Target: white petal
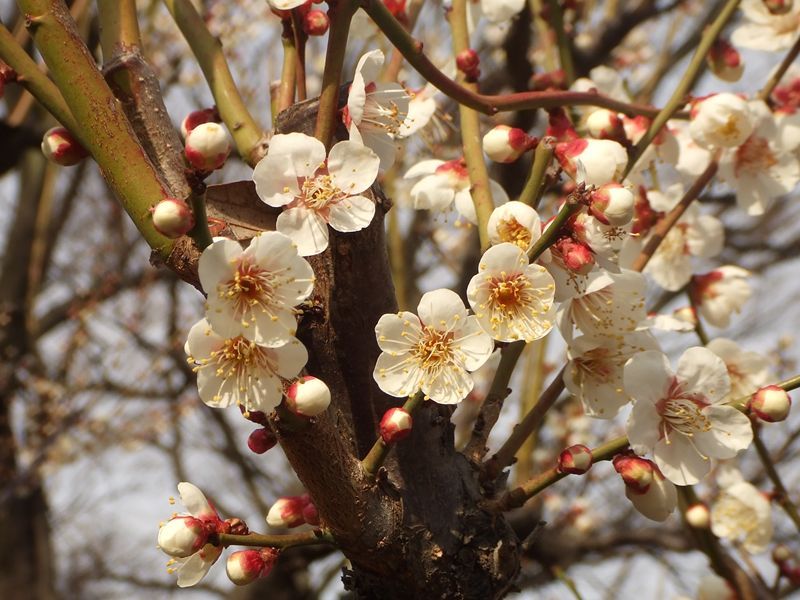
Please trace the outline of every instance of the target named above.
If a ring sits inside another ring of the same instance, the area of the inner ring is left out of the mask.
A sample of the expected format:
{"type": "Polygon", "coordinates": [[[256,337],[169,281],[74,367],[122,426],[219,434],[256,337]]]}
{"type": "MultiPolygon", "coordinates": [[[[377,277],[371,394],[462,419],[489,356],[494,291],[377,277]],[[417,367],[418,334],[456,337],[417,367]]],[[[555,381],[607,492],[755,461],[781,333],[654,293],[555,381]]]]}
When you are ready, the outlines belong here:
{"type": "Polygon", "coordinates": [[[178,576],[177,585],[180,587],[188,587],[198,584],[205,576],[210,568],[222,553],[222,548],[207,544],[204,548],[194,554],[184,561],[178,570],[178,576]]]}
{"type": "Polygon", "coordinates": [[[204,317],[192,326],[188,334],[185,348],[188,354],[196,360],[199,360],[210,357],[211,353],[218,348],[224,343],[224,339],[213,331],[208,321],[204,317]]]}
{"type": "Polygon", "coordinates": [[[494,348],[494,343],[491,336],[485,332],[478,322],[476,316],[469,316],[458,331],[456,340],[458,343],[458,347],[464,356],[464,366],[467,371],[474,371],[481,367],[492,355],[494,348]]]}
{"type": "Polygon", "coordinates": [[[301,206],[285,210],[279,215],[276,224],[277,230],[291,238],[297,246],[298,251],[301,256],[308,256],[318,254],[327,248],[329,234],[327,224],[316,212],[308,210],[301,206]]]}
{"type": "Polygon", "coordinates": [[[262,201],[271,207],[279,207],[290,203],[301,192],[298,183],[298,177],[294,170],[291,158],[287,155],[279,154],[274,155],[268,154],[255,166],[253,177],[257,194],[262,201]]]}
{"type": "Polygon", "coordinates": [[[446,366],[431,380],[427,378],[422,382],[422,392],[432,400],[438,403],[445,404],[456,404],[465,398],[473,388],[474,384],[472,377],[465,372],[464,370],[450,366],[446,366]]]}
{"type": "Polygon", "coordinates": [[[406,171],[406,172],[403,176],[404,179],[409,179],[421,176],[422,175],[427,175],[434,174],[437,168],[445,163],[445,161],[436,159],[430,159],[428,160],[420,161],[406,171]]]}
{"type": "Polygon", "coordinates": [[[410,195],[414,204],[414,209],[428,209],[438,211],[443,211],[448,209],[453,202],[455,194],[455,190],[450,184],[450,179],[445,175],[434,174],[425,177],[415,184],[410,191],[410,195]]]}
{"type": "Polygon", "coordinates": [[[328,157],[328,167],[333,184],[348,195],[357,194],[369,188],[376,180],[380,164],[380,158],[369,148],[353,141],[342,141],[333,146],[328,157]]]}
{"type": "Polygon", "coordinates": [[[300,179],[312,177],[320,167],[324,164],[326,156],[325,146],[316,138],[300,133],[276,134],[270,139],[268,155],[285,155],[289,157],[294,172],[300,179]]]}
{"type": "Polygon", "coordinates": [[[670,437],[670,444],[663,439],[658,442],[653,452],[655,461],[665,477],[677,485],[693,485],[699,482],[710,470],[710,461],[699,454],[685,436],[676,433],[670,437]]]}
{"type": "Polygon", "coordinates": [[[404,311],[397,314],[384,314],[379,320],[375,328],[378,345],[383,352],[393,353],[408,352],[414,347],[419,339],[421,327],[419,319],[413,313],[404,311]]]}
{"type": "Polygon", "coordinates": [[[420,382],[424,373],[415,362],[411,360],[408,354],[394,356],[385,352],[379,356],[375,366],[373,376],[380,389],[390,395],[397,397],[405,397],[413,394],[420,389],[420,382]]]}
{"type": "Polygon", "coordinates": [[[722,359],[709,349],[701,347],[693,347],[686,350],[680,358],[677,366],[676,375],[684,392],[701,395],[707,398],[710,403],[717,403],[723,400],[730,390],[730,381],[726,366],[722,359]]]}
{"type": "Polygon", "coordinates": [[[308,354],[304,345],[296,339],[292,339],[289,343],[273,350],[277,356],[276,373],[285,379],[290,379],[298,375],[298,374],[306,364],[308,359],[308,354]]]}
{"type": "Polygon", "coordinates": [[[446,328],[454,321],[464,321],[467,316],[467,311],[461,298],[451,290],[442,288],[424,294],[420,300],[417,313],[422,323],[440,330],[446,328]]]}
{"type": "Polygon", "coordinates": [[[216,517],[216,511],[212,508],[207,499],[200,489],[196,486],[188,482],[179,482],[178,489],[180,495],[181,501],[191,515],[198,518],[209,517],[216,517]]]}
{"type": "Polygon", "coordinates": [[[624,368],[624,389],[637,402],[644,402],[655,404],[660,400],[666,398],[674,377],[667,356],[660,352],[651,350],[639,354],[630,359],[624,368]]]}
{"type": "Polygon", "coordinates": [[[703,412],[711,421],[711,429],[707,432],[697,436],[696,444],[700,451],[713,458],[724,459],[733,458],[740,451],[748,448],[752,441],[753,435],[751,423],[748,417],[731,406],[723,405],[717,405],[706,408],[703,412]]]}
{"type": "Polygon", "coordinates": [[[216,293],[216,286],[220,283],[229,281],[233,276],[238,261],[243,251],[239,243],[233,240],[223,238],[215,241],[203,251],[198,263],[198,273],[203,289],[209,296],[216,293]]]}
{"type": "Polygon", "coordinates": [[[626,425],[626,430],[630,443],[631,447],[637,454],[642,455],[652,451],[655,446],[658,442],[660,435],[660,428],[662,420],[656,409],[655,405],[648,402],[634,402],[633,406],[626,425]]]}
{"type": "Polygon", "coordinates": [[[342,232],[352,232],[359,231],[370,225],[375,213],[375,203],[371,200],[363,196],[352,196],[344,199],[329,206],[329,211],[328,222],[333,229],[342,232]]]}

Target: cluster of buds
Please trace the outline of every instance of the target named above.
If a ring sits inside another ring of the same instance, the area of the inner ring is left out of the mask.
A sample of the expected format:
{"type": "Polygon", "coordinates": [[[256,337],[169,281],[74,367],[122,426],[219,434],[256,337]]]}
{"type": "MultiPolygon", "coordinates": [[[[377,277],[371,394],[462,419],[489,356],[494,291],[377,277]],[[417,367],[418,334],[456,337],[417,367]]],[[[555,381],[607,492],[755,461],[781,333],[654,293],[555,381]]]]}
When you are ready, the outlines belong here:
{"type": "Polygon", "coordinates": [[[737,82],[741,77],[744,70],[744,65],[742,61],[741,56],[728,40],[722,39],[717,39],[712,46],[706,58],[709,69],[715,76],[724,81],[731,82],[737,82]]]}
{"type": "Polygon", "coordinates": [[[411,432],[413,423],[411,415],[407,411],[400,407],[395,407],[386,411],[379,424],[379,430],[380,436],[384,443],[389,444],[395,443],[407,437],[411,432]]]}
{"type": "Polygon", "coordinates": [[[173,239],[179,238],[189,232],[195,225],[195,219],[192,211],[185,201],[175,198],[165,198],[150,209],[154,228],[160,233],[166,237],[173,239]]]}
{"type": "Polygon", "coordinates": [[[45,157],[50,161],[61,166],[74,166],[80,162],[90,154],[87,151],[68,130],[62,127],[55,127],[48,130],[44,135],[41,145],[41,149],[45,157]]]}
{"type": "Polygon", "coordinates": [[[591,450],[586,446],[581,444],[577,444],[564,449],[559,456],[557,468],[560,473],[573,474],[581,475],[587,472],[591,467],[593,463],[593,456],[591,450]]]}
{"type": "Polygon", "coordinates": [[[279,555],[279,550],[272,548],[262,548],[260,549],[252,549],[233,552],[227,559],[226,568],[227,575],[232,582],[237,585],[246,585],[266,576],[267,576],[272,569],[279,555]]]}
{"type": "Polygon", "coordinates": [[[305,524],[316,526],[320,524],[318,512],[311,498],[307,493],[302,495],[282,497],[277,500],[272,506],[267,514],[266,521],[269,526],[277,528],[293,528],[305,524]]]}
{"type": "Polygon", "coordinates": [[[534,148],[537,143],[537,139],[529,136],[522,129],[510,127],[506,125],[497,125],[484,135],[482,142],[483,150],[491,160],[501,163],[511,163],[515,161],[526,152],[534,148]]]}
{"type": "Polygon", "coordinates": [[[761,388],[753,394],[749,401],[748,406],[750,413],[758,417],[760,420],[768,422],[779,422],[785,420],[789,413],[791,406],[791,399],[788,393],[782,387],[775,385],[769,385],[761,388]]]}
{"type": "Polygon", "coordinates": [[[476,51],[470,48],[468,48],[458,53],[456,57],[456,65],[458,70],[464,74],[468,82],[473,82],[477,81],[480,75],[480,59],[476,51]]]}
{"type": "Polygon", "coordinates": [[[674,484],[667,480],[655,464],[651,461],[634,455],[625,454],[616,456],[613,460],[613,465],[624,481],[626,496],[640,513],[651,520],[664,521],[673,511],[677,502],[677,494],[674,484]]]}
{"type": "Polygon", "coordinates": [[[314,417],[324,412],[330,404],[331,400],[331,392],[327,385],[321,380],[312,376],[304,376],[292,383],[287,389],[285,393],[286,399],[286,405],[293,413],[305,417],[314,417]]]}

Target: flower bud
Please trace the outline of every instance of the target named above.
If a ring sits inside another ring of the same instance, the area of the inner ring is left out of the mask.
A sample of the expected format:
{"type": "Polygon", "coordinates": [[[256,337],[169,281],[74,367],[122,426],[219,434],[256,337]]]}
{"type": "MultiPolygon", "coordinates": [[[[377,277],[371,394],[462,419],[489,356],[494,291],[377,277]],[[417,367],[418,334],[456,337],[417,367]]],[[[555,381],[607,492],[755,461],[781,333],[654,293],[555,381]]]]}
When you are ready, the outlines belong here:
{"type": "Polygon", "coordinates": [[[610,183],[601,187],[590,195],[591,201],[589,212],[603,224],[617,227],[621,227],[629,223],[634,215],[635,199],[633,193],[627,188],[615,183],[610,183]]]}
{"type": "Polygon", "coordinates": [[[770,422],[777,422],[785,420],[789,413],[791,405],[791,399],[787,392],[779,386],[775,385],[769,385],[759,389],[751,398],[749,402],[749,410],[763,421],[770,422]]]}
{"type": "Polygon", "coordinates": [[[177,516],[162,525],[158,534],[158,545],[161,550],[172,557],[181,558],[188,557],[202,548],[207,542],[208,534],[203,522],[193,516],[177,516]]]}
{"type": "Polygon", "coordinates": [[[612,181],[619,176],[627,163],[627,153],[622,145],[612,140],[606,140],[578,138],[571,141],[557,144],[555,152],[556,157],[566,173],[575,179],[578,174],[578,166],[581,165],[585,171],[576,181],[581,180],[588,185],[601,186],[612,181]]]}
{"type": "Polygon", "coordinates": [[[190,165],[199,172],[210,172],[222,167],[231,151],[231,144],[227,133],[224,127],[218,123],[208,122],[197,125],[186,135],[185,146],[185,156],[190,165]]]}
{"type": "Polygon", "coordinates": [[[307,494],[306,496],[307,500],[303,506],[302,511],[303,518],[305,522],[310,525],[317,526],[320,524],[319,516],[318,511],[315,505],[307,494]]]}
{"type": "Polygon", "coordinates": [[[774,548],[772,552],[772,560],[777,564],[784,563],[794,558],[794,555],[790,549],[786,545],[782,544],[777,544],[774,548]]]}
{"type": "Polygon", "coordinates": [[[707,506],[703,503],[695,503],[688,507],[685,512],[685,521],[692,527],[698,529],[708,529],[710,526],[710,512],[707,506]]]}
{"type": "Polygon", "coordinates": [[[636,456],[628,455],[618,455],[612,461],[615,469],[621,476],[627,488],[631,489],[638,493],[645,493],[654,480],[654,472],[655,466],[651,461],[636,456]]]}
{"type": "Polygon", "coordinates": [[[396,18],[402,22],[404,22],[406,15],[406,0],[383,0],[384,4],[391,14],[396,18]]]}
{"type": "Polygon", "coordinates": [[[558,471],[562,473],[575,474],[579,475],[587,472],[593,464],[593,458],[591,450],[587,446],[580,444],[576,444],[565,449],[560,453],[558,461],[558,471]]]}
{"type": "Polygon", "coordinates": [[[174,198],[166,198],[158,203],[151,209],[153,224],[154,228],[160,233],[168,238],[175,239],[187,233],[194,227],[195,223],[194,215],[186,203],[182,200],[174,198]]]}
{"type": "Polygon", "coordinates": [[[310,36],[322,36],[328,31],[330,24],[330,20],[326,12],[319,10],[312,10],[307,13],[303,19],[303,28],[306,34],[310,36]]]}
{"type": "Polygon", "coordinates": [[[182,136],[185,139],[188,134],[196,127],[201,124],[211,122],[220,123],[221,119],[216,107],[201,109],[189,113],[183,120],[180,127],[182,136]]]}
{"type": "Polygon", "coordinates": [[[542,91],[550,89],[558,90],[559,89],[566,89],[566,76],[563,69],[552,70],[554,71],[535,73],[530,80],[530,89],[534,91],[542,91]]]}
{"type": "Polygon", "coordinates": [[[705,147],[716,147],[731,148],[739,146],[746,141],[753,131],[754,127],[753,119],[746,100],[736,95],[729,93],[719,93],[696,101],[690,112],[689,134],[698,145],[705,147]]]}
{"type": "Polygon", "coordinates": [[[484,135],[482,142],[483,150],[491,160],[501,163],[511,163],[515,161],[525,152],[533,147],[535,143],[535,139],[531,138],[522,130],[518,128],[513,128],[506,125],[497,125],[484,135]]]}
{"type": "Polygon", "coordinates": [[[592,270],[595,263],[594,254],[591,249],[585,244],[568,237],[563,237],[556,242],[553,247],[556,252],[561,256],[564,266],[569,270],[581,274],[585,274],[592,270]]]}
{"type": "Polygon", "coordinates": [[[393,444],[407,437],[411,432],[413,423],[411,415],[407,411],[400,407],[395,407],[386,411],[380,422],[379,429],[382,440],[387,444],[393,444]]]}
{"type": "Polygon", "coordinates": [[[277,439],[271,430],[265,427],[260,429],[254,430],[249,436],[247,442],[248,448],[253,452],[257,454],[263,454],[269,450],[277,444],[277,439]]]}
{"type": "Polygon", "coordinates": [[[225,519],[223,527],[225,533],[229,533],[235,535],[245,535],[249,534],[249,528],[243,519],[236,517],[225,519]]]}
{"type": "Polygon", "coordinates": [[[292,383],[286,391],[287,405],[290,410],[296,414],[303,416],[310,417],[317,416],[326,410],[330,404],[331,400],[331,394],[327,385],[321,380],[312,376],[305,376],[292,383]]]}
{"type": "Polygon", "coordinates": [[[772,15],[784,15],[791,11],[793,7],[793,0],[762,0],[763,4],[772,15]]]}
{"type": "Polygon", "coordinates": [[[473,81],[477,80],[480,74],[480,60],[476,51],[470,48],[461,51],[456,57],[456,67],[464,74],[468,81],[473,81]]]}
{"type": "Polygon", "coordinates": [[[743,74],[744,66],[739,53],[726,39],[718,39],[713,44],[706,58],[709,69],[715,76],[724,81],[729,82],[735,82],[739,80],[743,74]]]}
{"type": "Polygon", "coordinates": [[[87,157],[89,153],[76,139],[68,130],[62,127],[53,127],[44,134],[41,145],[41,149],[44,155],[49,161],[62,166],[73,166],[77,164],[87,157]]]}
{"type": "Polygon", "coordinates": [[[266,523],[272,527],[281,528],[292,528],[306,523],[302,513],[306,503],[302,496],[290,496],[279,498],[271,507],[266,518],[266,523]]]}
{"type": "Polygon", "coordinates": [[[257,549],[259,550],[252,549],[233,552],[227,559],[226,568],[227,575],[232,582],[237,585],[246,585],[258,579],[266,576],[271,570],[278,556],[278,550],[270,548],[257,549]]]}
{"type": "Polygon", "coordinates": [[[585,124],[588,132],[593,138],[619,140],[625,136],[622,120],[616,112],[606,109],[598,109],[591,112],[586,118],[585,124]]]}

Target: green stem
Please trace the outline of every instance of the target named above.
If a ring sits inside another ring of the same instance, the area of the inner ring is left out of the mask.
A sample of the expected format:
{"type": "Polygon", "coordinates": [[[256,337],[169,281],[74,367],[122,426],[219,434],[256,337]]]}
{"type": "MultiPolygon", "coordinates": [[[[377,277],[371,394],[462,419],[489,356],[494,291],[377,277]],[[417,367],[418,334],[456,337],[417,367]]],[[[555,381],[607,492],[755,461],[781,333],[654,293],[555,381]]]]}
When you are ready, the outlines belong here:
{"type": "Polygon", "coordinates": [[[115,54],[117,46],[128,47],[132,46],[141,47],[140,34],[137,17],[135,0],[97,0],[100,23],[100,40],[104,61],[115,54]]]}
{"type": "MultiPolygon", "coordinates": [[[[382,465],[386,458],[391,447],[379,436],[375,443],[361,463],[364,470],[370,477],[374,477],[382,465]]],[[[412,416],[414,412],[424,401],[425,397],[424,393],[420,391],[413,396],[409,397],[402,407],[402,409],[412,416]]]]}
{"type": "Polygon", "coordinates": [[[547,7],[550,24],[555,34],[556,38],[559,60],[561,68],[564,72],[568,86],[574,82],[575,78],[575,71],[573,57],[570,45],[570,42],[565,30],[563,16],[559,0],[547,0],[547,7]]]}
{"type": "Polygon", "coordinates": [[[796,506],[792,501],[788,491],[776,469],[769,452],[759,434],[759,427],[753,426],[753,442],[759,457],[765,469],[767,475],[777,493],[775,498],[777,502],[786,513],[800,532],[800,514],[796,506]]]}
{"type": "Polygon", "coordinates": [[[262,157],[265,151],[263,137],[263,131],[248,110],[234,81],[223,52],[220,41],[209,32],[202,17],[197,11],[190,0],[164,0],[164,3],[187,41],[207,81],[221,118],[231,133],[239,154],[246,163],[253,167],[262,157]]]}
{"type": "Polygon", "coordinates": [[[799,35],[792,47],[783,59],[778,68],[770,77],[768,81],[758,93],[756,98],[766,102],[789,68],[794,62],[800,54],[800,36],[799,35]]]}
{"type": "Polygon", "coordinates": [[[298,10],[291,10],[291,20],[296,63],[295,68],[298,101],[303,101],[307,99],[306,82],[306,49],[307,35],[303,29],[302,19],[298,10]]]}
{"type": "Polygon", "coordinates": [[[578,210],[581,206],[574,195],[569,195],[557,214],[542,234],[540,238],[529,248],[528,253],[529,259],[531,263],[535,262],[541,255],[546,250],[556,241],[561,234],[564,225],[578,210]]]}
{"type": "Polygon", "coordinates": [[[331,147],[336,129],[339,122],[339,97],[341,81],[351,20],[358,7],[355,0],[339,0],[328,12],[331,22],[322,81],[322,86],[315,130],[315,137],[321,141],[327,148],[331,147]]]}
{"type": "Polygon", "coordinates": [[[284,31],[282,36],[283,60],[280,82],[278,90],[276,106],[273,116],[273,124],[274,124],[278,114],[289,107],[294,103],[297,78],[297,68],[298,64],[297,53],[291,23],[284,21],[284,31]]]}
{"type": "Polygon", "coordinates": [[[554,154],[555,139],[549,136],[540,140],[534,152],[534,157],[531,171],[524,188],[518,200],[533,207],[535,210],[537,208],[545,189],[544,183],[547,170],[554,154]]]}
{"type": "Polygon", "coordinates": [[[188,235],[193,239],[199,250],[203,250],[213,242],[212,236],[209,229],[206,210],[206,187],[201,181],[199,185],[194,185],[189,199],[195,220],[195,225],[188,235]]]}
{"type": "Polygon", "coordinates": [[[321,529],[314,529],[303,533],[291,534],[269,535],[254,533],[244,535],[224,534],[218,534],[219,543],[224,547],[233,546],[285,548],[320,544],[331,544],[336,543],[330,533],[321,529]]]}
{"type": "Polygon", "coordinates": [[[671,97],[667,103],[653,120],[647,131],[634,148],[623,175],[622,180],[630,173],[646,149],[661,131],[668,121],[687,102],[687,95],[701,70],[705,65],[705,58],[717,38],[738,7],[740,0],[728,0],[714,21],[704,32],[687,69],[675,88],[671,97]]]}

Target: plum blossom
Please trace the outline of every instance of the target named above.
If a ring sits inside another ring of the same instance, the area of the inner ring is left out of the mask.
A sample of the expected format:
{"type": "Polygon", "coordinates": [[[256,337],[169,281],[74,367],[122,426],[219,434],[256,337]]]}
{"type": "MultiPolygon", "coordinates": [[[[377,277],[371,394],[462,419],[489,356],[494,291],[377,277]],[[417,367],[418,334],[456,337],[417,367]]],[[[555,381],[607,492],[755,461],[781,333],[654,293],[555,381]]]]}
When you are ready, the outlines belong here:
{"type": "Polygon", "coordinates": [[[601,186],[615,180],[623,171],[628,161],[627,153],[622,145],[617,142],[611,140],[587,138],[578,138],[567,142],[563,142],[556,145],[555,155],[565,172],[579,182],[583,182],[589,185],[601,186]]]}
{"type": "MultiPolygon", "coordinates": [[[[477,218],[472,197],[470,191],[471,184],[464,159],[445,161],[434,159],[428,159],[420,162],[410,168],[404,175],[403,179],[411,179],[425,175],[422,179],[415,183],[410,192],[413,203],[415,209],[426,209],[434,211],[447,211],[454,202],[456,209],[463,217],[473,224],[477,224],[477,218]]],[[[490,179],[490,188],[495,204],[501,204],[508,201],[508,196],[503,188],[495,181],[490,179]]]]}
{"type": "Polygon", "coordinates": [[[443,404],[455,404],[464,399],[473,388],[474,382],[469,373],[476,370],[488,360],[493,350],[492,339],[481,327],[476,317],[469,315],[461,299],[456,293],[446,289],[438,289],[423,295],[418,306],[418,316],[406,311],[395,314],[384,314],[375,327],[378,344],[382,352],[376,363],[374,377],[380,388],[387,394],[398,397],[408,396],[420,390],[430,399],[443,404]]]}
{"type": "Polygon", "coordinates": [[[800,29],[800,5],[796,2],[783,14],[775,14],[769,11],[762,0],[742,0],[740,7],[746,20],[732,32],[731,41],[737,46],[756,50],[773,51],[788,49],[794,42],[800,29]]]}
{"type": "Polygon", "coordinates": [[[524,0],[472,0],[469,4],[468,20],[470,31],[474,30],[474,26],[478,21],[481,15],[485,16],[490,23],[504,23],[516,15],[524,8],[525,4],[524,0]]]}
{"type": "Polygon", "coordinates": [[[536,210],[530,206],[518,201],[508,201],[494,209],[488,221],[487,227],[489,238],[492,244],[497,244],[506,242],[515,244],[523,250],[527,251],[541,236],[542,230],[540,218],[536,210]]]}
{"type": "Polygon", "coordinates": [[[728,477],[711,509],[711,531],[718,537],[730,540],[739,540],[747,552],[754,553],[764,552],[772,539],[773,527],[770,502],[757,488],[743,479],[740,473],[733,471],[736,475],[728,477]]]}
{"type": "Polygon", "coordinates": [[[717,268],[709,273],[693,276],[690,283],[689,293],[700,314],[707,322],[716,327],[721,328],[728,327],[732,313],[738,313],[752,294],[752,290],[746,279],[750,276],[750,272],[740,267],[730,265],[717,268]]]}
{"type": "Polygon", "coordinates": [[[172,573],[177,572],[179,587],[188,587],[197,584],[206,574],[222,553],[222,547],[208,543],[209,535],[227,532],[231,526],[220,518],[217,512],[199,489],[191,483],[182,482],[177,485],[180,497],[189,514],[185,515],[175,515],[160,527],[158,538],[158,544],[161,549],[172,557],[168,564],[168,571],[172,573]]]}
{"type": "Polygon", "coordinates": [[[237,404],[249,411],[271,412],[281,401],[283,390],[283,379],[295,378],[307,362],[308,355],[304,346],[294,338],[282,346],[273,348],[260,345],[241,336],[226,338],[216,333],[206,319],[201,319],[189,331],[185,349],[191,363],[195,364],[200,398],[209,406],[223,408],[237,404]]]}
{"type": "Polygon", "coordinates": [[[694,485],[710,470],[710,459],[728,459],[749,446],[753,436],[749,418],[734,408],[724,404],[730,388],[730,382],[724,362],[707,348],[694,347],[686,350],[679,360],[677,370],[673,372],[665,355],[657,351],[647,351],[634,356],[626,365],[624,371],[624,390],[635,400],[627,425],[627,432],[633,450],[640,455],[651,452],[657,465],[668,479],[677,485],[694,485]]]}
{"type": "Polygon", "coordinates": [[[705,147],[698,144],[691,136],[689,130],[689,125],[684,122],[669,123],[674,135],[678,143],[679,149],[678,160],[675,165],[676,171],[686,178],[693,180],[700,176],[706,169],[710,163],[712,158],[712,151],[705,147]]]}
{"type": "Polygon", "coordinates": [[[677,504],[677,491],[674,484],[662,474],[658,467],[650,460],[625,454],[615,456],[613,460],[614,468],[621,476],[625,484],[625,490],[626,496],[640,513],[647,518],[659,522],[666,520],[674,510],[677,504]]]}
{"type": "Polygon", "coordinates": [[[467,287],[468,300],[482,328],[496,340],[508,342],[519,340],[529,342],[542,338],[552,329],[555,315],[553,300],[555,285],[552,277],[544,267],[536,264],[529,264],[527,253],[517,245],[510,243],[502,243],[490,248],[481,258],[478,274],[471,279],[467,287]]]}
{"type": "Polygon", "coordinates": [[[571,342],[568,349],[569,362],[564,372],[564,382],[567,389],[580,400],[587,415],[598,418],[609,419],[617,415],[623,406],[632,400],[625,392],[623,385],[623,368],[630,358],[643,351],[661,349],[651,333],[640,331],[623,336],[581,336],[571,342]]]}
{"type": "Polygon", "coordinates": [[[377,49],[365,54],[359,59],[348,95],[347,104],[343,116],[351,140],[361,143],[374,151],[380,158],[380,169],[385,170],[391,167],[395,160],[396,146],[394,141],[406,119],[409,109],[409,94],[400,84],[378,82],[379,73],[384,61],[384,53],[377,49]]]}
{"type": "Polygon", "coordinates": [[[692,108],[690,118],[689,133],[698,145],[708,148],[734,148],[743,143],[753,131],[755,126],[754,119],[750,106],[746,100],[734,94],[728,93],[719,93],[698,100],[692,108]]]}
{"type": "Polygon", "coordinates": [[[264,346],[273,347],[283,345],[294,336],[297,325],[293,308],[307,299],[313,290],[314,274],[310,264],[298,255],[297,249],[290,238],[279,232],[263,232],[254,237],[246,250],[235,240],[218,238],[204,250],[199,261],[198,269],[201,285],[208,295],[207,306],[207,319],[217,334],[230,338],[240,336],[264,346]]]}
{"type": "Polygon", "coordinates": [[[731,401],[741,399],[753,393],[760,387],[770,382],[773,377],[771,372],[769,358],[755,352],[743,350],[739,345],[729,339],[719,337],[711,341],[705,346],[725,362],[731,384],[730,391],[725,401],[731,401]]]}
{"type": "Polygon", "coordinates": [[[296,245],[301,256],[318,254],[327,248],[329,236],[328,225],[339,232],[353,232],[362,230],[370,224],[376,211],[374,202],[361,194],[373,184],[378,174],[380,159],[372,150],[354,141],[343,141],[334,145],[327,157],[325,147],[318,139],[299,133],[277,134],[271,138],[268,154],[256,165],[253,176],[258,196],[269,206],[285,208],[277,220],[276,229],[291,238],[296,245]]]}

